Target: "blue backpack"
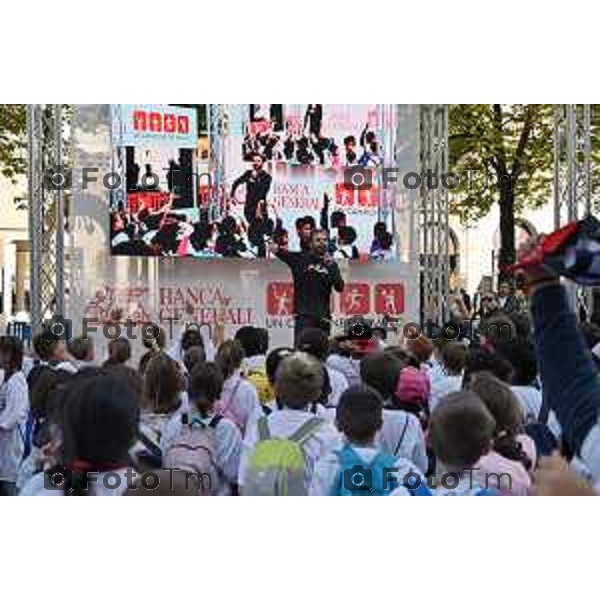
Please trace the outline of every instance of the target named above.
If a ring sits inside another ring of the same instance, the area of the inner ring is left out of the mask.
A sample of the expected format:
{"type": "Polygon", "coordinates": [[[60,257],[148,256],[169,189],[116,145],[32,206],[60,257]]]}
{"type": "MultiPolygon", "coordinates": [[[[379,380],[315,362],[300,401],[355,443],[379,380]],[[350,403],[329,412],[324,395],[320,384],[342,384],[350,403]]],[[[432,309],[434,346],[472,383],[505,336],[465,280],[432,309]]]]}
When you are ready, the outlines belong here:
{"type": "Polygon", "coordinates": [[[380,452],[370,463],[365,463],[350,445],[346,445],[342,450],[335,452],[339,462],[339,473],[332,490],[330,496],[388,496],[396,490],[400,484],[393,476],[390,481],[386,481],[386,472],[395,473],[396,457],[380,452]]]}

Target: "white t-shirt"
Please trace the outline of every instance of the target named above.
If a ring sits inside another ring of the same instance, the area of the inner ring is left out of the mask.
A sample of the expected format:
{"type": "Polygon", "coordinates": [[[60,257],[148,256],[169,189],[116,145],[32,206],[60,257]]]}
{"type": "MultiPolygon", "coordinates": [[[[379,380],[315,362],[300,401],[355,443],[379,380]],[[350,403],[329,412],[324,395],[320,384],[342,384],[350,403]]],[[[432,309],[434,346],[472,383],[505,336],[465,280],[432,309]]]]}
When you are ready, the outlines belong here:
{"type": "Polygon", "coordinates": [[[445,374],[441,376],[439,375],[432,379],[431,384],[430,411],[433,412],[443,398],[452,393],[461,391],[463,383],[463,376],[449,376],[445,374]]]}
{"type": "Polygon", "coordinates": [[[425,472],[429,469],[424,435],[419,421],[416,416],[401,410],[384,410],[383,417],[383,426],[375,441],[383,451],[393,456],[405,459],[416,466],[420,471],[425,472]]]}
{"type": "MultiPolygon", "coordinates": [[[[336,428],[330,423],[324,420],[303,446],[306,458],[307,480],[306,485],[309,486],[312,479],[315,465],[321,457],[341,446],[342,438],[336,428]]],[[[274,411],[268,418],[268,423],[271,439],[288,439],[306,423],[316,416],[308,411],[298,411],[287,409],[274,411]]],[[[243,489],[246,479],[247,469],[249,460],[259,440],[258,423],[259,415],[248,428],[243,443],[239,477],[239,484],[243,489]]]]}
{"type": "Polygon", "coordinates": [[[18,371],[0,387],[0,481],[16,483],[24,449],[24,437],[29,410],[29,393],[26,379],[22,371],[18,371]]]}
{"type": "Polygon", "coordinates": [[[340,371],[330,367],[326,367],[329,375],[331,390],[328,400],[328,406],[333,408],[338,406],[342,394],[350,387],[346,378],[340,371]]]}
{"type": "Polygon", "coordinates": [[[345,377],[349,387],[357,386],[361,384],[360,367],[360,362],[350,358],[337,355],[331,355],[326,362],[328,369],[332,369],[341,373],[345,377]]]}
{"type": "Polygon", "coordinates": [[[242,378],[239,371],[225,382],[221,399],[222,408],[227,406],[236,417],[234,420],[235,424],[239,426],[241,433],[245,434],[250,422],[257,418],[263,414],[259,401],[257,392],[255,386],[248,381],[242,378]]]}
{"type": "MultiPolygon", "coordinates": [[[[340,465],[338,457],[334,452],[330,452],[318,461],[315,467],[314,474],[310,489],[310,496],[330,496],[337,479],[340,473],[340,465]]],[[[393,474],[394,479],[401,484],[407,474],[417,474],[424,480],[421,472],[409,461],[399,457],[394,466],[397,472],[393,474]]],[[[365,464],[371,463],[381,451],[378,447],[362,447],[352,446],[353,449],[365,464]]],[[[393,495],[411,496],[410,492],[404,487],[400,485],[393,495]]]]}

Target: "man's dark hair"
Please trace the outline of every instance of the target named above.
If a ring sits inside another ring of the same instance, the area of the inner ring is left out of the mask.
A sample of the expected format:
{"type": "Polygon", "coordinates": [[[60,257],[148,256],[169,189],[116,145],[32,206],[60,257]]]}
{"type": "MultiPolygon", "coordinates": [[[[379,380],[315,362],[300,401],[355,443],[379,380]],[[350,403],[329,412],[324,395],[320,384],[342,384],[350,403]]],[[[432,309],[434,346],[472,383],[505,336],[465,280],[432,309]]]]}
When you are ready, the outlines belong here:
{"type": "Polygon", "coordinates": [[[327,335],[323,330],[314,328],[305,330],[300,335],[297,344],[297,350],[308,353],[323,362],[327,359],[329,352],[329,339],[327,335]]]}
{"type": "Polygon", "coordinates": [[[252,326],[246,326],[241,328],[236,332],[235,339],[242,346],[246,358],[249,358],[263,354],[263,338],[259,330],[252,326]]]}
{"type": "Polygon", "coordinates": [[[91,339],[81,336],[76,338],[75,338],[68,343],[68,350],[71,356],[73,356],[76,360],[83,361],[88,360],[89,356],[93,349],[93,342],[91,339]]]}
{"type": "Polygon", "coordinates": [[[349,442],[359,444],[367,444],[372,442],[377,433],[383,427],[383,400],[380,394],[373,389],[365,386],[355,386],[342,394],[337,410],[336,422],[339,430],[345,435],[349,442]]]}
{"type": "Polygon", "coordinates": [[[41,333],[35,336],[33,340],[33,347],[36,355],[43,361],[50,361],[57,346],[60,342],[61,338],[53,333],[50,329],[44,329],[41,333]]]}
{"type": "Polygon", "coordinates": [[[195,327],[191,327],[186,329],[182,336],[181,341],[181,348],[184,353],[188,350],[194,347],[204,347],[204,340],[201,333],[199,329],[195,327]]]}
{"type": "Polygon", "coordinates": [[[376,390],[386,401],[395,395],[399,378],[403,365],[396,357],[388,353],[382,352],[378,352],[366,356],[361,362],[360,370],[362,383],[376,390]]]}

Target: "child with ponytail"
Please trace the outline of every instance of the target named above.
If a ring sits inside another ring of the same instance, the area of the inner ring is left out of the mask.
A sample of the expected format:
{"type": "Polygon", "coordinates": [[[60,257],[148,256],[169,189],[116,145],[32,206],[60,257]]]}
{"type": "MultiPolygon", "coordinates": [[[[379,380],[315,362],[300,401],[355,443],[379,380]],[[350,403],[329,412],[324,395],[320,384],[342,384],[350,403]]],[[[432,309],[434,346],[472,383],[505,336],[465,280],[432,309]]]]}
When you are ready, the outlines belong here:
{"type": "MultiPolygon", "coordinates": [[[[535,468],[537,459],[534,441],[524,434],[524,418],[519,401],[508,385],[490,373],[483,371],[473,375],[468,385],[469,389],[480,397],[496,421],[492,451],[481,459],[477,466],[483,474],[499,475],[499,492],[508,495],[528,495],[531,485],[531,472],[535,468]]],[[[490,476],[489,481],[493,482],[496,478],[490,476]]]]}

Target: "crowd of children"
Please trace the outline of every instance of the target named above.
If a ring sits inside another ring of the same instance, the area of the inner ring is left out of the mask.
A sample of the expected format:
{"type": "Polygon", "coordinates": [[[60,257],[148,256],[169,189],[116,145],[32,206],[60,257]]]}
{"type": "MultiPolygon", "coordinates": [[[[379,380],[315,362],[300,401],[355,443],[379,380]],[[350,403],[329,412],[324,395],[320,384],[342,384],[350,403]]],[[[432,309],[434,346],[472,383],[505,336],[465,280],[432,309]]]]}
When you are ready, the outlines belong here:
{"type": "Polygon", "coordinates": [[[131,366],[132,349],[125,338],[110,342],[105,364],[96,363],[92,341],[78,338],[67,345],[48,330],[34,338],[35,357],[25,357],[19,340],[0,336],[0,495],[254,495],[374,496],[594,494],[600,479],[600,385],[597,365],[559,281],[547,274],[531,277],[532,322],[508,313],[492,317],[511,325],[511,339],[481,338],[459,341],[417,339],[401,345],[357,344],[343,335],[330,340],[319,330],[306,330],[299,338],[296,348],[270,348],[267,330],[246,326],[232,339],[214,345],[197,332],[186,332],[178,344],[166,352],[164,332],[157,330],[138,366],[131,366]]]}

